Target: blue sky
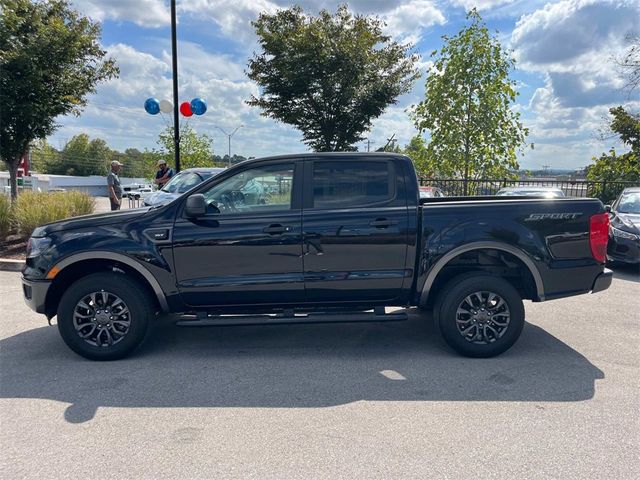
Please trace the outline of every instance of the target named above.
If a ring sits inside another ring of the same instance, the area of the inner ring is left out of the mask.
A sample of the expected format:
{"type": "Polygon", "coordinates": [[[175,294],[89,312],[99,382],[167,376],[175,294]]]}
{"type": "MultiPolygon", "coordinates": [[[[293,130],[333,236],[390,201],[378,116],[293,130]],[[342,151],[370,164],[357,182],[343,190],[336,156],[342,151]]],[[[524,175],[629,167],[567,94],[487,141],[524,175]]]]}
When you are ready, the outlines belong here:
{"type": "MultiPolygon", "coordinates": [[[[631,98],[622,88],[624,81],[612,62],[613,57],[622,55],[627,47],[624,36],[640,31],[640,0],[609,1],[571,0],[550,3],[536,0],[406,0],[402,2],[382,0],[354,0],[348,4],[355,13],[377,15],[386,21],[388,33],[396,40],[413,43],[421,58],[419,66],[424,75],[431,65],[429,53],[442,45],[441,35],[454,35],[465,23],[465,11],[475,6],[506,48],[512,49],[518,63],[512,77],[518,82],[519,98],[514,108],[521,112],[535,148],[526,150],[520,161],[522,168],[577,168],[587,165],[593,157],[613,146],[622,148],[612,140],[601,142],[596,135],[610,106],[624,105],[636,110],[640,105],[637,91],[631,98]]],[[[244,103],[258,87],[244,75],[248,59],[258,46],[250,23],[262,11],[272,12],[292,5],[284,0],[178,0],[179,77],[181,102],[199,96],[207,100],[210,109],[203,117],[192,117],[190,124],[199,132],[213,136],[215,153],[226,154],[226,138],[215,126],[228,130],[244,125],[233,138],[232,152],[247,156],[258,156],[306,151],[299,132],[291,127],[260,116],[259,110],[244,103]]],[[[114,148],[153,148],[159,132],[170,119],[145,114],[142,105],[147,96],[171,99],[169,5],[163,0],[73,0],[77,10],[103,23],[102,45],[120,65],[120,78],[101,85],[80,117],[60,118],[61,128],[49,139],[56,148],[81,131],[104,139],[114,148]]],[[[421,100],[425,92],[423,78],[417,81],[413,89],[375,121],[368,136],[377,148],[394,132],[403,146],[416,132],[406,110],[421,100]]],[[[304,0],[297,3],[308,13],[315,14],[322,8],[334,11],[339,3],[320,0],[304,0]]]]}

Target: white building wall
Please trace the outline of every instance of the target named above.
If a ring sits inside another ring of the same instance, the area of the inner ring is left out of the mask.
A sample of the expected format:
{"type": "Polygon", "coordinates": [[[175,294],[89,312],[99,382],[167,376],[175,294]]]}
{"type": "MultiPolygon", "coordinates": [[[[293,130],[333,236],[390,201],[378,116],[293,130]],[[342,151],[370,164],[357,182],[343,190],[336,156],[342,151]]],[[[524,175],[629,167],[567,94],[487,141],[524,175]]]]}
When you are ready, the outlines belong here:
{"type": "MultiPolygon", "coordinates": [[[[33,174],[31,177],[34,190],[47,191],[54,189],[75,190],[86,192],[93,196],[108,196],[106,178],[106,176],[71,176],[61,175],[33,174]]],[[[9,183],[9,172],[5,171],[0,171],[0,192],[8,191],[9,183]]],[[[121,182],[123,186],[130,184],[150,184],[149,180],[142,178],[129,178],[121,177],[121,182]]]]}

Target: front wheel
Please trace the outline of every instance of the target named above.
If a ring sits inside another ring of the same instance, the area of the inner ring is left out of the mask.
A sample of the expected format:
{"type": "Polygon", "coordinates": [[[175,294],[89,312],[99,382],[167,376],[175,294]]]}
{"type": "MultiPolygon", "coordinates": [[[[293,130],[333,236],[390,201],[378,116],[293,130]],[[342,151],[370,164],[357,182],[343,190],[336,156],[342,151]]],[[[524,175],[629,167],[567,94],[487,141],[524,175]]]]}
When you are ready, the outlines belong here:
{"type": "Polygon", "coordinates": [[[141,344],[146,334],[148,326],[153,315],[152,302],[144,288],[138,283],[121,274],[111,273],[97,273],[81,278],[70,286],[61,298],[57,313],[58,329],[64,341],[73,351],[86,358],[93,360],[115,360],[125,357],[141,344]]]}
{"type": "Polygon", "coordinates": [[[514,287],[502,278],[489,275],[479,274],[454,278],[444,288],[435,308],[440,329],[446,343],[460,354],[470,357],[485,358],[496,356],[508,350],[518,339],[524,326],[524,306],[520,295],[514,287]]]}

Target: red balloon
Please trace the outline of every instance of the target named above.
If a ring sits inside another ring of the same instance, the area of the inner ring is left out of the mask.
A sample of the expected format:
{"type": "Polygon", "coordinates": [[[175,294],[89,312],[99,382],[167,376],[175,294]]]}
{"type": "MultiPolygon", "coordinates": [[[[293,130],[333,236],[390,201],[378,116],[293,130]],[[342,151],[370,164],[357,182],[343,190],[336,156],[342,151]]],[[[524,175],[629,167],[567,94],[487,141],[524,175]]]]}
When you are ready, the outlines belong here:
{"type": "Polygon", "coordinates": [[[186,101],[180,104],[180,111],[184,117],[191,117],[193,114],[193,112],[190,105],[190,102],[186,101]]]}

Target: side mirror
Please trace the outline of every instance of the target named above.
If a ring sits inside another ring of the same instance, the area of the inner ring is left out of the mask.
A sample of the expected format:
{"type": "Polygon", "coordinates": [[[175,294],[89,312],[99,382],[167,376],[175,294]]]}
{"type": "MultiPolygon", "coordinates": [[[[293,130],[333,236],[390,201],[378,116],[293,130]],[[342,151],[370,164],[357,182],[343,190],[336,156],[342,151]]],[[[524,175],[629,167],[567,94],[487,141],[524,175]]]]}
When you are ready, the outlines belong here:
{"type": "Polygon", "coordinates": [[[607,213],[611,213],[612,207],[611,209],[611,205],[605,205],[604,208],[607,213]]]}
{"type": "Polygon", "coordinates": [[[206,203],[205,198],[203,194],[193,194],[188,197],[186,201],[185,213],[188,218],[197,218],[202,217],[206,215],[206,203]]]}

